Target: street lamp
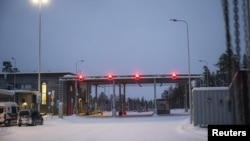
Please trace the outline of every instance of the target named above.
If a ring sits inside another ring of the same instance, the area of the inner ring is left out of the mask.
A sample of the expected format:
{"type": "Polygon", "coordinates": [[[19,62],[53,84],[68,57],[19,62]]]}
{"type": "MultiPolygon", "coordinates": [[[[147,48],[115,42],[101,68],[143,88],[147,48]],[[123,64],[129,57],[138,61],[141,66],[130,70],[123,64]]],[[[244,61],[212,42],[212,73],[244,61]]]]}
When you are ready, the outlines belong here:
{"type": "MultiPolygon", "coordinates": [[[[13,57],[10,59],[14,60],[14,67],[13,72],[17,73],[16,72],[16,59],[13,57]]],[[[15,74],[14,76],[14,84],[13,89],[15,90],[16,76],[15,74]]]]}
{"type": "Polygon", "coordinates": [[[190,111],[191,116],[190,119],[190,123],[192,123],[192,108],[191,99],[192,101],[191,96],[191,85],[190,70],[190,58],[189,43],[189,35],[188,24],[185,20],[171,19],[170,20],[170,21],[177,22],[181,22],[185,24],[186,25],[187,33],[187,41],[188,55],[188,74],[189,72],[188,76],[189,90],[189,97],[190,111]]]}
{"type": "MultiPolygon", "coordinates": [[[[16,82],[16,75],[15,73],[14,75],[14,85],[13,83],[14,87],[13,85],[14,93],[14,103],[15,101],[15,96],[16,98],[15,94],[16,95],[15,91],[16,87],[15,88],[16,82]]],[[[10,59],[14,60],[14,70],[13,68],[14,73],[18,72],[17,71],[16,66],[16,59],[13,57],[10,59]]]]}
{"type": "MultiPolygon", "coordinates": [[[[206,86],[209,87],[208,78],[208,70],[206,72],[207,74],[206,73],[207,77],[206,75],[207,79],[206,77],[207,81],[206,86]]],[[[203,62],[207,64],[206,65],[207,69],[208,69],[208,65],[207,61],[203,60],[199,60],[199,62],[203,62]]]]}
{"type": "Polygon", "coordinates": [[[41,92],[40,88],[41,80],[41,73],[40,75],[41,69],[41,15],[42,3],[46,3],[49,1],[47,0],[33,0],[34,3],[38,3],[39,7],[39,42],[38,57],[38,93],[39,101],[37,101],[38,105],[38,111],[40,111],[40,107],[41,99],[40,100],[41,95],[40,90],[41,92]]]}
{"type": "Polygon", "coordinates": [[[77,106],[77,97],[78,93],[77,84],[77,80],[78,76],[77,78],[78,74],[78,70],[77,72],[78,68],[78,63],[84,62],[84,60],[80,60],[76,62],[76,72],[75,85],[75,99],[74,112],[76,116],[78,112],[77,109],[78,111],[77,106]]]}

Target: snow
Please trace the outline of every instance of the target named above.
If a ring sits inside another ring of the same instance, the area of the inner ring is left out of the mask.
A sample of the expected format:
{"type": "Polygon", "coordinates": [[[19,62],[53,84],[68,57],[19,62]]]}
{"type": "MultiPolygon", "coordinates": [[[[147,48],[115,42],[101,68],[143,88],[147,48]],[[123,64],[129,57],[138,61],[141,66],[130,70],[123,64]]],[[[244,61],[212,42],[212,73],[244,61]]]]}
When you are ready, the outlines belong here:
{"type": "Polygon", "coordinates": [[[212,91],[212,90],[216,91],[220,90],[224,91],[225,90],[229,90],[229,87],[196,87],[192,89],[194,90],[192,91],[212,91]]]}
{"type": "Polygon", "coordinates": [[[57,116],[50,116],[48,115],[44,116],[44,125],[30,126],[20,126],[0,127],[0,141],[69,141],[167,141],[165,140],[174,141],[207,141],[207,128],[204,128],[190,124],[190,115],[185,113],[183,109],[171,110],[171,115],[155,115],[151,116],[153,112],[143,112],[139,113],[133,112],[127,112],[128,117],[112,117],[110,112],[104,112],[103,115],[95,116],[64,116],[62,119],[57,116]]]}

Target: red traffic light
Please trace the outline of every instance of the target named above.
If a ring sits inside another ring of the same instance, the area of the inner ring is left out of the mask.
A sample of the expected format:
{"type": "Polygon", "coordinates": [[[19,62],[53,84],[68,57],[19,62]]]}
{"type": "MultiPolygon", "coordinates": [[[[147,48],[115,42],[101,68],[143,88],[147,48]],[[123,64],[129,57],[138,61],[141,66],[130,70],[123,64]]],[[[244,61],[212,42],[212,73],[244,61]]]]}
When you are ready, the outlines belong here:
{"type": "Polygon", "coordinates": [[[177,77],[177,75],[174,71],[171,76],[173,78],[171,79],[176,79],[177,77]]]}
{"type": "Polygon", "coordinates": [[[138,80],[140,79],[140,74],[138,73],[135,74],[135,79],[138,80]]]}
{"type": "Polygon", "coordinates": [[[83,75],[78,75],[78,79],[79,81],[83,81],[84,79],[83,75]]]}
{"type": "Polygon", "coordinates": [[[108,74],[108,80],[112,80],[113,79],[113,75],[112,74],[108,74]]]}

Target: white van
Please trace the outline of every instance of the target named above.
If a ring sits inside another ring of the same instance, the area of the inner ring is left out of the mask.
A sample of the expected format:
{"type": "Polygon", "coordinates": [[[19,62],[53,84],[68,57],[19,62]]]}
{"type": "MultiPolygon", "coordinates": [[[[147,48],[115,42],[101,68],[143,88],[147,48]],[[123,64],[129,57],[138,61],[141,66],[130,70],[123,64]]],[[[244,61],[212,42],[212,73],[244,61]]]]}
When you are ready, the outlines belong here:
{"type": "Polygon", "coordinates": [[[15,125],[17,121],[18,107],[18,106],[16,102],[0,102],[0,125],[3,124],[6,126],[12,125],[11,124],[11,123],[15,123],[15,125]]]}

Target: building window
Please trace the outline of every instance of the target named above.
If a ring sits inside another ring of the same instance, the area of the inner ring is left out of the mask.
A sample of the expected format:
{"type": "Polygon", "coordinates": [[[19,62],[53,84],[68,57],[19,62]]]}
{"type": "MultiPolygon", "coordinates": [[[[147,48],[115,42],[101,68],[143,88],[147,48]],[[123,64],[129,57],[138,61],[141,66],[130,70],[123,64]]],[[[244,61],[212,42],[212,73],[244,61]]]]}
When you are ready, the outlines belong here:
{"type": "Polygon", "coordinates": [[[73,86],[71,84],[70,89],[71,93],[73,90],[73,86]]]}
{"type": "Polygon", "coordinates": [[[15,88],[19,88],[20,86],[21,89],[28,90],[32,89],[32,85],[30,84],[22,84],[19,86],[15,88]]]}
{"type": "Polygon", "coordinates": [[[42,84],[42,105],[45,105],[47,100],[47,94],[46,96],[47,90],[47,85],[44,81],[42,84]]]}

